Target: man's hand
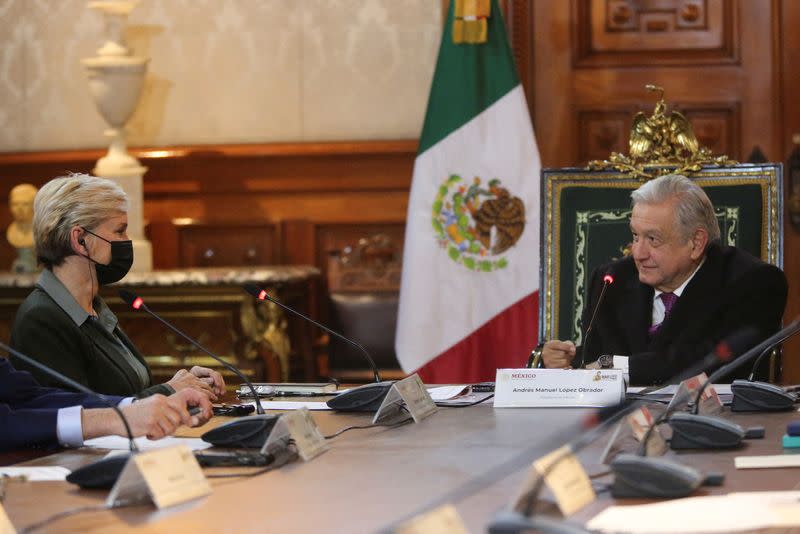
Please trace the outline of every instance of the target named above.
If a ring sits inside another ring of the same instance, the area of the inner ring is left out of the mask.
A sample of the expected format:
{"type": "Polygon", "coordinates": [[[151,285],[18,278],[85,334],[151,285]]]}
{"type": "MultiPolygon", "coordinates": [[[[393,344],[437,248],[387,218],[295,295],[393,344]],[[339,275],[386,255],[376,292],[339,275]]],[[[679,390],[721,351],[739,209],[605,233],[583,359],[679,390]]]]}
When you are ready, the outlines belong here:
{"type": "Polygon", "coordinates": [[[576,348],[573,342],[569,341],[550,340],[545,343],[542,349],[542,360],[545,368],[570,368],[573,360],[576,354],[576,348]]]}
{"type": "MultiPolygon", "coordinates": [[[[194,374],[194,369],[206,369],[199,367],[194,367],[192,372],[182,369],[177,372],[167,383],[177,392],[187,389],[195,389],[206,394],[209,399],[213,402],[218,400],[217,394],[212,386],[214,382],[211,376],[212,385],[206,378],[201,378],[194,374]]],[[[214,373],[209,368],[209,372],[214,373]]],[[[222,380],[221,375],[218,379],[222,380]]]]}
{"type": "Polygon", "coordinates": [[[191,368],[190,373],[211,387],[216,395],[221,396],[225,393],[225,382],[221,374],[218,372],[208,368],[199,366],[195,366],[191,368]]]}
{"type": "MultiPolygon", "coordinates": [[[[159,439],[172,434],[180,425],[197,426],[205,423],[212,415],[212,406],[206,394],[193,389],[184,389],[170,396],[154,395],[133,403],[121,409],[130,426],[134,437],[145,436],[151,439],[159,439]],[[196,407],[201,410],[195,415],[190,415],[189,411],[190,407],[196,407]]],[[[84,439],[108,435],[127,436],[123,422],[112,409],[91,409],[82,411],[82,423],[84,439]]]]}

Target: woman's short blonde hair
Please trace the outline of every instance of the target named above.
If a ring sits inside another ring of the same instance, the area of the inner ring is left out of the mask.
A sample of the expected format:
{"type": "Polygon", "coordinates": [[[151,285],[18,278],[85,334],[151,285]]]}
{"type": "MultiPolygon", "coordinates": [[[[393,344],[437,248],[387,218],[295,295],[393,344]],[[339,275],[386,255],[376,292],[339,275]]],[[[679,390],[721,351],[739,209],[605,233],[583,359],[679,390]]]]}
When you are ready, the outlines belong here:
{"type": "Polygon", "coordinates": [[[92,230],[108,218],[128,211],[129,202],[126,194],[118,184],[110,180],[83,174],[74,173],[51,180],[39,189],[34,201],[33,230],[36,254],[39,262],[48,268],[61,264],[66,257],[74,254],[70,241],[70,230],[76,226],[92,230]]]}

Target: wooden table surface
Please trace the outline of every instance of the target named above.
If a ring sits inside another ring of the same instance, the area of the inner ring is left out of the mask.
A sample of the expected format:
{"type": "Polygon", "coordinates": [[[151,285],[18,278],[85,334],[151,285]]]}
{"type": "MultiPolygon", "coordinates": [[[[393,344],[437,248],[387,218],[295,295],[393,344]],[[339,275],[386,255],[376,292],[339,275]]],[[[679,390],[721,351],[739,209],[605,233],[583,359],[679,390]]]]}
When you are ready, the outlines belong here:
{"type": "MultiPolygon", "coordinates": [[[[453,503],[471,532],[484,532],[491,518],[510,502],[519,489],[531,462],[581,433],[580,423],[589,411],[581,409],[495,409],[489,404],[465,408],[443,408],[422,422],[392,429],[376,428],[349,431],[330,441],[330,450],[307,463],[296,462],[254,478],[211,479],[213,493],[208,497],[158,512],[154,506],[138,506],[109,511],[89,512],[62,519],[43,530],[54,532],[283,532],[365,532],[386,531],[405,519],[443,503],[453,503]]],[[[671,457],[706,472],[717,471],[727,474],[724,486],[701,489],[698,495],[738,491],[798,489],[799,469],[735,470],[732,463],[735,455],[782,454],[780,440],[787,422],[797,415],[792,412],[777,414],[724,414],[745,426],[761,424],[766,427],[766,439],[747,441],[742,448],[732,451],[668,453],[671,457]]],[[[18,530],[58,512],[81,506],[102,504],[106,491],[85,491],[61,482],[12,482],[3,505],[18,530]]],[[[324,435],[346,426],[370,422],[369,415],[312,412],[324,435]]],[[[97,451],[74,450],[34,460],[27,463],[75,467],[96,457],[97,451]]],[[[579,455],[589,474],[606,469],[597,460],[607,441],[603,437],[579,455]]],[[[614,501],[606,492],[596,501],[567,520],[584,522],[614,501]]],[[[546,492],[538,510],[558,516],[546,492]]]]}

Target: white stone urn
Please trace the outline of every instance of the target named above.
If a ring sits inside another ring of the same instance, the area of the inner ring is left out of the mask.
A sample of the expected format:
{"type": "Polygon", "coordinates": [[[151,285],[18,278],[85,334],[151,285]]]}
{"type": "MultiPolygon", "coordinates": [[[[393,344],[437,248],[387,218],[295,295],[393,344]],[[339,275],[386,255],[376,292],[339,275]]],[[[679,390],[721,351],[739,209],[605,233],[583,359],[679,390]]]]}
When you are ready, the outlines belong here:
{"type": "Polygon", "coordinates": [[[128,232],[134,244],[134,264],[131,271],[144,271],[152,269],[152,251],[150,243],[144,239],[143,224],[143,176],[147,170],[138,160],[127,152],[125,125],[135,110],[140,97],[149,58],[133,56],[124,41],[124,31],[127,15],[138,5],[138,0],[100,0],[88,2],[88,7],[101,12],[105,19],[107,36],[96,57],[83,59],[82,64],[87,68],[90,91],[99,112],[111,128],[104,132],[111,140],[107,154],[98,160],[93,171],[94,175],[116,180],[126,192],[130,201],[130,210],[128,214],[128,232]]]}

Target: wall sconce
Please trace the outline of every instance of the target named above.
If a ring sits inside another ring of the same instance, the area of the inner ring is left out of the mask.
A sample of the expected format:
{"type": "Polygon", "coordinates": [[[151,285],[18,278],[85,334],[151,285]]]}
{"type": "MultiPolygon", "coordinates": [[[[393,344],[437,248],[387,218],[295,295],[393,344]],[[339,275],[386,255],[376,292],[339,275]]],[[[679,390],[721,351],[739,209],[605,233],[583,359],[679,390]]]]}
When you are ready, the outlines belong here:
{"type": "Polygon", "coordinates": [[[788,212],[791,224],[796,231],[800,231],[800,133],[795,133],[792,139],[795,147],[788,159],[787,166],[789,177],[789,183],[788,212]]]}

